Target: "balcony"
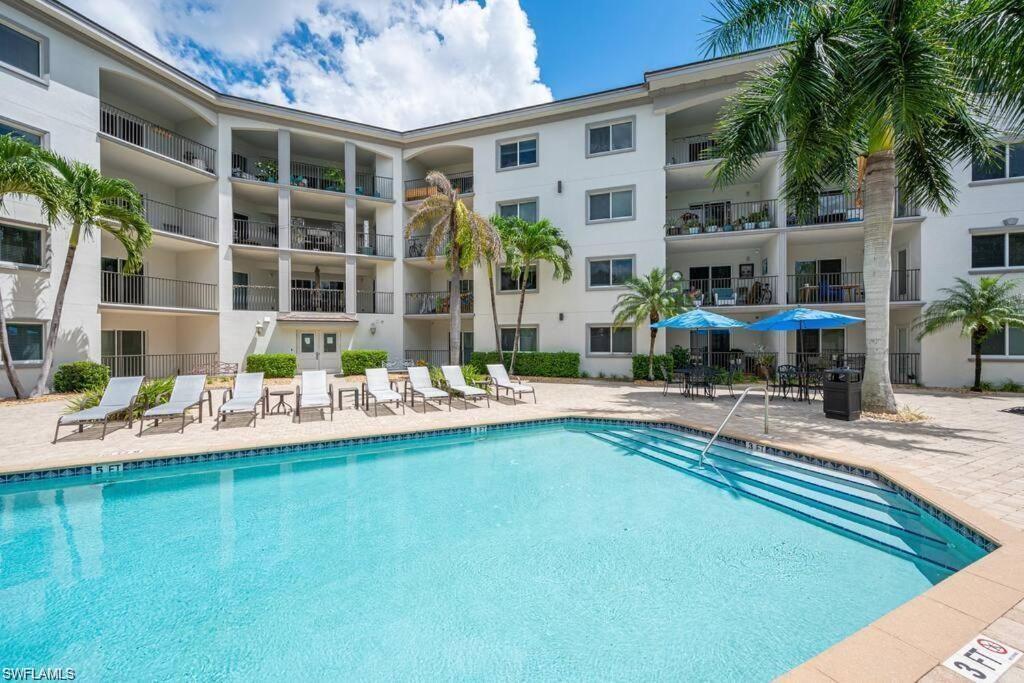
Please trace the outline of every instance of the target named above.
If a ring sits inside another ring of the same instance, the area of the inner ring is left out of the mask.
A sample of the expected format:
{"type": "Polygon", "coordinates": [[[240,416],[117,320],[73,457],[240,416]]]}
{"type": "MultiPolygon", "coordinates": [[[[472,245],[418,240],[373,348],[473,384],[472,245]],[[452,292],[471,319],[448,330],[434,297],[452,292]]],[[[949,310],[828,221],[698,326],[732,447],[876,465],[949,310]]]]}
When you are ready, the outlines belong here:
{"type": "Polygon", "coordinates": [[[340,193],[345,191],[345,183],[344,170],[340,166],[334,167],[322,166],[306,162],[292,161],[289,184],[296,187],[313,189],[317,190],[340,193]]]}
{"type": "MultiPolygon", "coordinates": [[[[435,189],[427,185],[425,178],[405,180],[405,201],[408,202],[421,200],[435,193],[435,189]]],[[[473,175],[472,171],[446,174],[454,189],[461,195],[471,194],[474,192],[473,185],[473,175]]]]}
{"type": "Polygon", "coordinates": [[[710,133],[671,138],[668,142],[666,163],[670,165],[690,163],[718,158],[717,143],[710,133]]]}
{"type": "Polygon", "coordinates": [[[393,199],[393,179],[389,177],[378,176],[371,173],[363,172],[357,172],[355,194],[362,196],[389,200],[393,199]]]}
{"type": "MultiPolygon", "coordinates": [[[[429,235],[416,235],[406,239],[406,258],[422,258],[426,257],[426,249],[429,239],[429,235]]],[[[443,242],[438,257],[439,261],[441,256],[447,251],[447,242],[443,242]]]]}
{"type": "Polygon", "coordinates": [[[217,289],[215,284],[179,280],[143,275],[132,275],[114,272],[101,272],[101,302],[105,304],[113,304],[129,306],[217,311],[217,289]]]}
{"type": "Polygon", "coordinates": [[[149,379],[160,378],[198,372],[205,374],[208,368],[215,366],[219,360],[219,354],[215,352],[202,353],[115,355],[101,355],[101,363],[109,369],[111,377],[143,376],[149,379]]]}
{"type": "Polygon", "coordinates": [[[425,365],[437,367],[448,364],[450,359],[450,353],[448,349],[428,349],[412,350],[406,349],[404,352],[404,360],[413,365],[425,365]]]}
{"type": "Polygon", "coordinates": [[[716,278],[684,280],[681,285],[683,293],[689,293],[698,304],[705,306],[760,306],[776,304],[777,276],[758,276],[746,278],[716,278]]]}
{"type": "Polygon", "coordinates": [[[344,224],[335,222],[331,223],[312,221],[308,219],[293,218],[291,229],[291,248],[300,250],[335,253],[345,253],[345,231],[344,224]]]}
{"type": "Polygon", "coordinates": [[[368,313],[391,314],[394,312],[394,296],[393,292],[370,291],[357,291],[356,297],[357,301],[357,313],[368,313]]]}
{"type": "MultiPolygon", "coordinates": [[[[810,304],[864,303],[863,272],[841,272],[839,273],[797,274],[789,275],[787,291],[789,303],[810,304]]],[[[893,271],[891,275],[890,302],[911,302],[919,300],[919,288],[920,272],[917,268],[899,271],[893,271]]]]}
{"type": "Polygon", "coordinates": [[[104,102],[100,102],[100,130],[103,134],[171,160],[184,164],[204,173],[216,174],[216,153],[214,149],[104,102]]]}
{"type": "Polygon", "coordinates": [[[232,310],[257,311],[276,311],[278,307],[278,286],[273,286],[234,285],[232,295],[232,310]]]}
{"type": "Polygon", "coordinates": [[[143,202],[146,218],[153,229],[166,234],[212,242],[217,242],[217,221],[215,217],[192,211],[146,198],[143,202]]]}
{"type": "Polygon", "coordinates": [[[357,233],[357,251],[359,254],[383,257],[393,257],[393,236],[373,233],[368,234],[361,231],[357,233]]]}
{"type": "Polygon", "coordinates": [[[246,219],[235,219],[233,225],[233,233],[232,240],[233,244],[244,246],[258,246],[275,248],[279,246],[279,231],[277,223],[255,221],[246,219]]]}
{"type": "Polygon", "coordinates": [[[291,310],[297,312],[312,312],[345,313],[345,295],[344,290],[338,289],[306,288],[291,288],[291,310]]]}
{"type": "MultiPolygon", "coordinates": [[[[826,369],[834,367],[846,367],[863,371],[866,360],[866,353],[850,353],[839,351],[824,351],[820,352],[788,352],[788,363],[802,368],[821,369],[826,369]]],[[[918,382],[920,361],[920,353],[902,353],[890,352],[889,357],[889,366],[891,381],[897,384],[914,384],[918,382]]]]}
{"type": "MultiPolygon", "coordinates": [[[[451,297],[448,291],[407,293],[405,303],[405,315],[446,315],[450,314],[451,297]]],[[[473,293],[462,293],[461,298],[461,314],[473,314],[473,293]]]]}
{"type": "Polygon", "coordinates": [[[693,205],[684,209],[671,209],[667,211],[665,229],[667,236],[691,235],[724,232],[761,230],[778,227],[776,219],[777,200],[772,199],[749,202],[711,202],[693,205]]]}
{"type": "MultiPolygon", "coordinates": [[[[854,193],[836,191],[819,194],[817,209],[799,215],[795,212],[790,212],[787,217],[787,226],[821,225],[863,221],[863,198],[854,193]]],[[[894,218],[906,218],[920,215],[918,207],[908,202],[902,201],[897,192],[894,214],[894,218]]]]}

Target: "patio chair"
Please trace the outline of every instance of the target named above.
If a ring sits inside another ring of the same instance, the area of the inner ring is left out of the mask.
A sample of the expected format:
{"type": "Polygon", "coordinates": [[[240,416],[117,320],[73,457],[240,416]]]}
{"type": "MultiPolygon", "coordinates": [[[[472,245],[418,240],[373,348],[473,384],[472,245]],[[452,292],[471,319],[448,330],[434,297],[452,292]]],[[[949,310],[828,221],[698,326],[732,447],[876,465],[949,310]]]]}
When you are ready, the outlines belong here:
{"type": "Polygon", "coordinates": [[[737,299],[735,291],[731,288],[713,288],[713,296],[715,305],[719,306],[726,305],[736,305],[737,299]]]}
{"type": "Polygon", "coordinates": [[[492,383],[496,388],[496,399],[498,394],[498,390],[503,390],[513,398],[513,405],[518,396],[528,393],[533,395],[535,405],[537,401],[535,388],[522,382],[518,377],[510,378],[503,364],[488,364],[486,367],[492,383]]]}
{"type": "Polygon", "coordinates": [[[713,399],[714,395],[715,379],[717,375],[717,369],[705,366],[697,366],[690,369],[687,375],[686,386],[686,393],[691,399],[695,398],[698,392],[709,398],[713,399]]]}
{"type": "Polygon", "coordinates": [[[334,405],[333,398],[333,385],[327,383],[327,373],[323,369],[313,371],[303,371],[300,384],[296,390],[296,400],[295,419],[301,424],[302,419],[301,412],[303,408],[319,408],[322,417],[324,408],[328,408],[330,412],[330,418],[333,422],[334,405]]]}
{"type": "Polygon", "coordinates": [[[228,414],[245,413],[252,413],[251,425],[255,428],[257,417],[257,408],[262,407],[261,414],[265,419],[269,397],[267,388],[263,386],[264,372],[257,373],[241,373],[235,376],[234,387],[225,390],[222,404],[218,410],[217,422],[214,428],[219,430],[220,422],[227,419],[228,414]]]}
{"type": "Polygon", "coordinates": [[[397,383],[390,380],[388,370],[384,368],[367,368],[365,372],[366,380],[363,384],[364,399],[368,408],[369,398],[373,399],[375,417],[378,413],[378,404],[382,401],[386,403],[394,403],[401,406],[403,414],[406,412],[402,395],[397,390],[397,383]]]}
{"type": "Polygon", "coordinates": [[[135,403],[144,378],[139,376],[114,378],[109,381],[98,405],[94,407],[61,416],[58,420],[52,443],[56,443],[60,426],[78,425],[78,431],[82,432],[85,424],[94,423],[102,423],[101,441],[105,438],[105,434],[109,420],[115,416],[127,413],[127,424],[130,429],[133,425],[135,403]]]}
{"type": "Polygon", "coordinates": [[[489,393],[485,390],[467,383],[459,366],[449,365],[442,365],[442,372],[449,391],[462,398],[464,403],[464,407],[468,407],[468,400],[477,401],[484,397],[489,408],[489,393]]]}
{"type": "Polygon", "coordinates": [[[779,365],[776,370],[774,379],[769,385],[773,392],[771,398],[783,397],[784,398],[788,396],[790,392],[798,388],[800,372],[799,368],[794,365],[779,365]]]}
{"type": "Polygon", "coordinates": [[[451,409],[451,394],[443,390],[433,386],[428,368],[424,366],[409,366],[408,371],[408,378],[405,384],[405,391],[411,398],[411,405],[415,410],[415,399],[418,395],[423,402],[425,411],[427,401],[431,399],[443,400],[447,399],[449,412],[451,409]]]}
{"type": "MultiPolygon", "coordinates": [[[[140,428],[138,436],[142,436],[146,419],[154,420],[154,426],[158,426],[161,419],[181,416],[181,424],[179,433],[183,433],[188,413],[192,408],[198,408],[198,421],[202,422],[202,406],[204,399],[209,396],[209,392],[205,387],[206,375],[199,374],[195,375],[181,375],[176,377],[171,394],[167,402],[148,408],[140,418],[140,428]]],[[[209,404],[212,417],[212,397],[209,404]]]]}
{"type": "Polygon", "coordinates": [[[681,372],[677,372],[666,363],[660,363],[660,370],[664,381],[663,392],[663,396],[667,395],[669,388],[677,385],[680,395],[684,394],[686,384],[685,375],[681,372]]]}

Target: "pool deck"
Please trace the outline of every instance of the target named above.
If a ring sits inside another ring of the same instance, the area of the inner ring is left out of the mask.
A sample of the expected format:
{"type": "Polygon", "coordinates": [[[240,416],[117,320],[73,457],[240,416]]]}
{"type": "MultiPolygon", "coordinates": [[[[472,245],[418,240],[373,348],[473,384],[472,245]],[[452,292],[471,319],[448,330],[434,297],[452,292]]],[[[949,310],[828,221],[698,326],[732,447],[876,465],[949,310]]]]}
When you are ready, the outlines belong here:
{"type": "MultiPolygon", "coordinates": [[[[904,424],[869,419],[850,423],[824,419],[819,401],[811,404],[777,400],[770,405],[770,435],[763,434],[763,403],[751,395],[724,431],[727,435],[874,469],[998,542],[1002,547],[788,673],[786,680],[851,681],[963,681],[940,663],[980,632],[1024,651],[1024,416],[1004,411],[1024,404],[1024,396],[973,395],[917,391],[898,394],[898,400],[928,415],[925,422],[904,424]]],[[[258,420],[256,428],[246,427],[244,418],[234,418],[216,432],[209,417],[178,434],[174,420],[147,429],[139,439],[137,429],[111,428],[104,442],[92,428],[80,434],[67,427],[56,445],[50,445],[54,426],[65,405],[58,400],[0,404],[0,473],[193,453],[566,416],[658,420],[714,431],[733,403],[727,398],[691,401],[672,393],[663,397],[660,387],[597,381],[536,383],[539,403],[492,402],[491,408],[455,405],[453,410],[420,407],[397,414],[383,406],[377,418],[353,408],[350,397],[331,422],[312,415],[300,425],[283,415],[258,420]]],[[[1024,660],[999,680],[1024,683],[1024,660]]],[[[355,385],[335,378],[335,388],[355,385]]],[[[214,390],[214,407],[220,403],[220,390],[214,390]]]]}

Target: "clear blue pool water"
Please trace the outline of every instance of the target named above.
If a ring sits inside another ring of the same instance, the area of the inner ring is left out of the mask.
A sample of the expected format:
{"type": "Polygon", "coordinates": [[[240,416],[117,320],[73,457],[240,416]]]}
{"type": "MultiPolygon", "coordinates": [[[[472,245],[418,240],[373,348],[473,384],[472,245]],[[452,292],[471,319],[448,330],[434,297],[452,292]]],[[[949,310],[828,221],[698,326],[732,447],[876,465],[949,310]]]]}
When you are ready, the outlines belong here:
{"type": "MultiPolygon", "coordinates": [[[[71,666],[81,680],[261,680],[319,678],[330,680],[770,680],[948,576],[949,568],[902,553],[698,476],[613,441],[611,426],[526,427],[473,437],[430,438],[209,465],[159,469],[104,483],[65,481],[57,488],[23,485],[0,488],[0,666],[71,666]]],[[[923,524],[946,540],[941,558],[963,565],[983,552],[927,516],[923,524]]],[[[635,430],[636,443],[666,443],[657,430],[635,430]]],[[[723,450],[716,465],[728,476],[729,453],[723,450]]]]}

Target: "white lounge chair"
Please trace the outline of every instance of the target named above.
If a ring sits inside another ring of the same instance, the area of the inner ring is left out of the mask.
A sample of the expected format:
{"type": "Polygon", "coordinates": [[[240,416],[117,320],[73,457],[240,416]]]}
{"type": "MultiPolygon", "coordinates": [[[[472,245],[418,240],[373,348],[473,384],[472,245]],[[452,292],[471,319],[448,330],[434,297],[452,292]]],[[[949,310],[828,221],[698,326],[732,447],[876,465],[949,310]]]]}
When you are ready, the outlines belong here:
{"type": "Polygon", "coordinates": [[[225,420],[229,414],[252,413],[252,426],[256,427],[257,407],[262,406],[262,415],[265,419],[268,401],[267,389],[263,385],[264,372],[257,373],[242,373],[235,375],[234,388],[225,390],[223,401],[218,411],[218,418],[215,428],[219,430],[220,420],[225,420]]]}
{"type": "MultiPolygon", "coordinates": [[[[202,423],[202,404],[205,396],[209,394],[205,387],[206,375],[182,375],[176,377],[171,394],[167,402],[152,407],[146,410],[140,419],[140,427],[139,436],[142,436],[146,419],[154,419],[154,426],[158,425],[161,419],[181,416],[181,424],[179,433],[183,433],[186,423],[186,418],[189,410],[198,406],[198,420],[202,423]]],[[[212,418],[212,398],[210,404],[210,413],[212,418]]]]}
{"type": "Polygon", "coordinates": [[[374,403],[374,416],[377,416],[377,407],[380,402],[390,403],[394,402],[396,406],[401,405],[403,414],[405,413],[404,401],[402,396],[397,390],[397,384],[391,381],[387,368],[367,368],[365,372],[366,380],[363,385],[364,399],[368,409],[369,399],[372,398],[374,403]]]}
{"type": "Polygon", "coordinates": [[[498,390],[505,390],[513,399],[513,404],[517,396],[528,393],[533,395],[534,401],[536,403],[536,393],[534,387],[523,383],[518,378],[510,379],[506,368],[501,364],[488,364],[486,367],[492,381],[496,389],[496,395],[498,390]]]}
{"type": "Polygon", "coordinates": [[[78,431],[82,433],[85,423],[102,423],[101,440],[105,438],[105,434],[109,420],[118,415],[127,413],[127,424],[130,429],[133,425],[135,403],[144,378],[139,376],[114,378],[109,381],[98,405],[94,407],[64,415],[59,418],[52,443],[56,443],[60,427],[67,425],[78,425],[78,431]]]}
{"type": "Polygon", "coordinates": [[[484,397],[489,408],[489,393],[485,390],[467,383],[459,366],[449,365],[443,365],[442,371],[448,390],[463,399],[464,407],[468,407],[468,400],[478,400],[484,397]]]}
{"type": "Polygon", "coordinates": [[[408,371],[408,379],[406,383],[406,390],[411,396],[411,406],[415,409],[415,396],[420,396],[425,407],[428,400],[433,399],[442,400],[447,398],[449,411],[451,410],[451,394],[443,390],[433,386],[428,368],[423,366],[409,366],[408,371]]]}
{"type": "Polygon", "coordinates": [[[322,418],[323,408],[329,408],[331,421],[333,421],[333,385],[327,383],[327,372],[321,369],[314,371],[303,371],[300,384],[296,391],[296,407],[295,414],[297,421],[301,424],[301,412],[303,408],[320,408],[322,418]]]}

